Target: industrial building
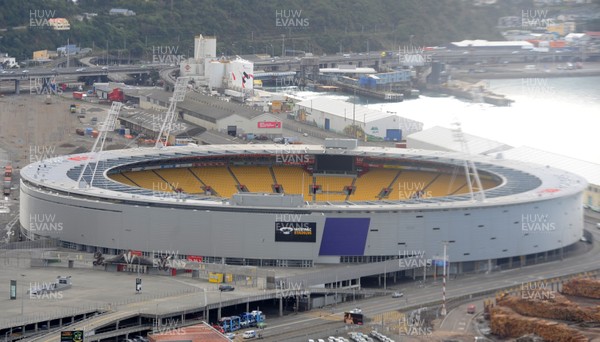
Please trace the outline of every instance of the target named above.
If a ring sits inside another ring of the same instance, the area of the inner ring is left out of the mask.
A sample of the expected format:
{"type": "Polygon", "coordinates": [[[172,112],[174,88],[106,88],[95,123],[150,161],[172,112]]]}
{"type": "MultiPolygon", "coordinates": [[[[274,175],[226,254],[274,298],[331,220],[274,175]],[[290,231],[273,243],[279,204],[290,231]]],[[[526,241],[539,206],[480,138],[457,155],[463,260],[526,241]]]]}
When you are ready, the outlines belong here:
{"type": "MultiPolygon", "coordinates": [[[[164,121],[165,113],[148,109],[149,110],[130,109],[121,111],[118,118],[122,127],[138,134],[138,145],[154,145],[155,141],[154,138],[158,136],[164,121]]],[[[177,145],[190,143],[198,143],[195,137],[205,131],[205,129],[185,122],[177,121],[171,127],[168,143],[170,145],[177,145]]]]}
{"type": "Polygon", "coordinates": [[[254,67],[253,63],[238,57],[232,60],[227,58],[217,58],[216,53],[216,37],[195,36],[194,45],[194,57],[184,61],[180,65],[180,76],[190,77],[194,80],[196,84],[214,89],[229,89],[240,92],[242,97],[252,93],[254,67]]]}
{"type": "Polygon", "coordinates": [[[511,41],[498,41],[476,40],[462,40],[464,41],[450,43],[449,47],[458,50],[465,49],[488,50],[492,50],[499,51],[497,50],[533,49],[534,45],[526,41],[521,41],[517,40],[511,41]]]}
{"type": "Polygon", "coordinates": [[[359,105],[355,105],[351,103],[322,97],[314,99],[305,100],[296,104],[298,120],[313,124],[323,129],[345,134],[351,126],[357,126],[365,132],[367,136],[371,136],[380,139],[395,141],[400,141],[406,136],[422,130],[423,123],[398,116],[396,113],[378,111],[359,105]]]}
{"type": "MultiPolygon", "coordinates": [[[[183,102],[177,104],[177,110],[179,114],[179,119],[210,130],[214,130],[234,136],[245,135],[263,135],[269,137],[281,136],[283,127],[281,119],[272,114],[263,112],[261,108],[256,109],[231,101],[224,97],[210,96],[195,92],[188,92],[183,102]]],[[[167,110],[172,93],[161,90],[155,90],[148,94],[140,96],[140,109],[153,109],[161,111],[167,110]]]]}

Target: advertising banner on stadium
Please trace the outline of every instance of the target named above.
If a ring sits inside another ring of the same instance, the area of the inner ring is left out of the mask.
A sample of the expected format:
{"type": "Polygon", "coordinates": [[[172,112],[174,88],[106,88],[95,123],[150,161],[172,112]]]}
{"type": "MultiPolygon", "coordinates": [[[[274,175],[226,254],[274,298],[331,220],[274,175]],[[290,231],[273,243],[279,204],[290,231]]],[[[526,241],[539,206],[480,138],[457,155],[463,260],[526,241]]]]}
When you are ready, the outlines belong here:
{"type": "Polygon", "coordinates": [[[316,222],[283,222],[275,221],[275,242],[316,242],[316,222]]]}

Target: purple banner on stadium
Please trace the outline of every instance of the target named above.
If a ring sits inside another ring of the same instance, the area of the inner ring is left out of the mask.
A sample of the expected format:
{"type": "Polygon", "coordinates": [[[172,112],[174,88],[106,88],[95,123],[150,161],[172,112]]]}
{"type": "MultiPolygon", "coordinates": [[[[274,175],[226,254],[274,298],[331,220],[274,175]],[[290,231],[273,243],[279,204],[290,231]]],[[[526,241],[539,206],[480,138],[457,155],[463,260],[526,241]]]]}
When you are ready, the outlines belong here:
{"type": "Polygon", "coordinates": [[[351,256],[360,256],[364,255],[366,240],[370,223],[370,218],[326,218],[320,249],[319,255],[324,256],[336,256],[340,255],[351,256]]]}

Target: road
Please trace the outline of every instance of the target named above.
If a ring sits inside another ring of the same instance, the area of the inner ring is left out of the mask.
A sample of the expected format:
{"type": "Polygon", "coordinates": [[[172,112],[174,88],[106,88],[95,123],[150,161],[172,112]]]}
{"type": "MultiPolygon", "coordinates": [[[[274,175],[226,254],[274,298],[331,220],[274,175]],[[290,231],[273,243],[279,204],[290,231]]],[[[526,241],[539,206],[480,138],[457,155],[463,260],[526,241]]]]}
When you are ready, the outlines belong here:
{"type": "MultiPolygon", "coordinates": [[[[279,318],[268,318],[268,326],[264,332],[265,341],[306,341],[306,337],[313,338],[321,338],[329,336],[336,329],[345,329],[343,322],[343,312],[359,305],[367,318],[382,313],[400,310],[423,303],[427,303],[441,299],[441,278],[435,284],[430,281],[421,289],[413,283],[399,284],[390,288],[399,288],[404,292],[405,298],[395,299],[388,297],[378,297],[365,300],[355,303],[347,303],[339,305],[331,312],[310,312],[279,318]],[[294,332],[289,332],[290,326],[293,326],[294,332]],[[324,316],[319,318],[318,313],[324,316]]],[[[455,279],[447,279],[447,298],[457,297],[490,289],[512,286],[519,286],[523,283],[556,277],[573,273],[600,269],[600,230],[595,228],[595,218],[587,220],[586,227],[594,237],[594,243],[590,251],[584,254],[559,261],[552,262],[488,274],[477,274],[461,276],[455,279]]],[[[464,320],[464,314],[461,319],[460,308],[457,316],[450,314],[450,318],[443,326],[443,330],[452,330],[463,333],[469,322],[464,320]]],[[[480,302],[478,310],[483,309],[480,302]]]]}

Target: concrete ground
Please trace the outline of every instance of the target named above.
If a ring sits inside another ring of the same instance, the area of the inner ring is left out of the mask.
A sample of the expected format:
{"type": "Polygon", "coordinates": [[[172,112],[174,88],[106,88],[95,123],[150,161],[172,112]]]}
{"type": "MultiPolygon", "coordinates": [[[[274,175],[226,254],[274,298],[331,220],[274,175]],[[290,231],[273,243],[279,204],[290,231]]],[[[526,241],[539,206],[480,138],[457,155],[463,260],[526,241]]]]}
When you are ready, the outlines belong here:
{"type": "Polygon", "coordinates": [[[92,269],[91,264],[77,263],[75,268],[61,267],[52,267],[42,268],[30,267],[30,257],[35,255],[37,251],[15,251],[2,252],[0,256],[0,283],[5,284],[5,295],[0,296],[0,328],[22,319],[30,319],[68,315],[88,309],[103,308],[116,309],[121,306],[140,303],[136,306],[139,312],[150,314],[159,314],[187,308],[203,306],[206,300],[209,304],[236,298],[244,298],[264,292],[257,289],[236,285],[235,291],[221,293],[218,289],[218,284],[209,283],[205,280],[182,276],[174,277],[142,274],[142,290],[140,294],[135,294],[135,281],[138,276],[136,273],[110,272],[92,269]],[[55,282],[57,276],[71,276],[72,288],[42,295],[28,294],[27,290],[55,282]],[[17,300],[9,300],[9,285],[11,280],[17,280],[17,300]]]}

